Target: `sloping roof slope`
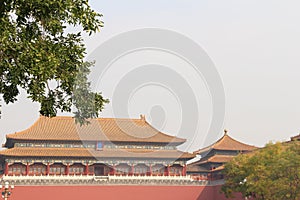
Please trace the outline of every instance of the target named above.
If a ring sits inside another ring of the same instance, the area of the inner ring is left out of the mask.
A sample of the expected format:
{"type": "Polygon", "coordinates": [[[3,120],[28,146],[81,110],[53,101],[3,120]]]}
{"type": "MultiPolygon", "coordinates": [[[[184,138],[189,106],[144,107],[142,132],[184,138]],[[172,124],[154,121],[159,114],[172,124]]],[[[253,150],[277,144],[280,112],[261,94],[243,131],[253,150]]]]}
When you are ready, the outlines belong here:
{"type": "Polygon", "coordinates": [[[14,148],[8,149],[0,151],[0,155],[6,156],[19,157],[68,157],[101,158],[166,158],[175,159],[179,158],[186,159],[190,159],[194,157],[194,155],[189,153],[184,152],[177,150],[159,150],[137,149],[108,149],[100,150],[81,148],[39,148],[31,147],[33,148],[28,147],[22,148],[24,147],[16,147],[14,148]]]}
{"type": "Polygon", "coordinates": [[[71,117],[56,117],[50,118],[41,116],[31,127],[23,131],[7,135],[7,139],[22,140],[53,140],[58,141],[62,140],[75,141],[96,141],[141,142],[166,143],[176,143],[177,145],[185,142],[186,140],[162,133],[151,126],[144,118],[140,119],[126,119],[104,118],[91,119],[90,124],[81,126],[75,123],[75,119],[71,117]]]}
{"type": "Polygon", "coordinates": [[[200,154],[201,154],[209,151],[213,149],[219,150],[223,150],[242,151],[251,151],[257,148],[257,147],[246,144],[238,141],[234,139],[227,134],[227,132],[225,132],[224,136],[218,140],[218,141],[213,144],[209,146],[198,150],[193,153],[200,154]]]}

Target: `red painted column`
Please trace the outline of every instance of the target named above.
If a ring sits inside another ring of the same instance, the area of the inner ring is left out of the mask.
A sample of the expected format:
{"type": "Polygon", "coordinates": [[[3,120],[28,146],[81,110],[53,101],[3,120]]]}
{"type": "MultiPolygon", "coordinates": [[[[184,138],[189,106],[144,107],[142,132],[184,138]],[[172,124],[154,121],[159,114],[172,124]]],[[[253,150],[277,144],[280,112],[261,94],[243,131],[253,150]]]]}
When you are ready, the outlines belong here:
{"type": "Polygon", "coordinates": [[[85,174],[88,175],[89,175],[89,165],[87,163],[85,169],[85,174]]]}
{"type": "Polygon", "coordinates": [[[116,169],[115,168],[115,164],[113,164],[113,168],[112,175],[115,175],[116,169]]]}
{"type": "Polygon", "coordinates": [[[211,175],[211,173],[209,173],[207,174],[207,178],[210,182],[212,180],[211,175]]]}
{"type": "Polygon", "coordinates": [[[8,175],[9,167],[8,163],[6,161],[5,163],[5,169],[4,174],[7,175],[8,175]]]}
{"type": "Polygon", "coordinates": [[[51,164],[47,163],[46,174],[47,175],[49,175],[50,171],[50,165],[51,164]]]}
{"type": "Polygon", "coordinates": [[[29,175],[29,163],[27,163],[26,166],[26,176],[29,175]]]}
{"type": "Polygon", "coordinates": [[[66,167],[66,173],[64,174],[69,175],[69,162],[66,167]]]}
{"type": "Polygon", "coordinates": [[[150,163],[149,167],[149,171],[150,171],[149,175],[152,175],[152,165],[150,163]]]}
{"type": "Polygon", "coordinates": [[[134,165],[132,163],[131,170],[131,175],[134,175],[134,165]]]}
{"type": "Polygon", "coordinates": [[[170,174],[170,165],[168,165],[167,168],[167,176],[171,175],[170,174]]]}
{"type": "Polygon", "coordinates": [[[182,169],[182,176],[186,176],[186,164],[185,164],[182,169]]]}

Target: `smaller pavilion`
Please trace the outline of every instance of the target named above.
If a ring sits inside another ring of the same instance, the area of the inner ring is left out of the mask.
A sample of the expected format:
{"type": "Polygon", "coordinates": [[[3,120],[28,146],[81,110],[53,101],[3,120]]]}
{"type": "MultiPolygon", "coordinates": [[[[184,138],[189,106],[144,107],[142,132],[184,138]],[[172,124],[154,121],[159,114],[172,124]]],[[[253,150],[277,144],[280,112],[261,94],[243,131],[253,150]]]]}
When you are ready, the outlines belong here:
{"type": "Polygon", "coordinates": [[[291,136],[291,141],[300,141],[300,134],[297,135],[292,137],[291,136]]]}
{"type": "Polygon", "coordinates": [[[242,143],[234,139],[228,135],[227,130],[224,130],[224,136],[211,145],[207,147],[198,150],[193,153],[201,156],[201,159],[188,165],[187,168],[187,173],[191,175],[196,179],[208,179],[213,180],[218,179],[222,179],[223,177],[221,172],[224,168],[224,164],[232,159],[239,154],[252,151],[257,148],[257,147],[242,143]]]}

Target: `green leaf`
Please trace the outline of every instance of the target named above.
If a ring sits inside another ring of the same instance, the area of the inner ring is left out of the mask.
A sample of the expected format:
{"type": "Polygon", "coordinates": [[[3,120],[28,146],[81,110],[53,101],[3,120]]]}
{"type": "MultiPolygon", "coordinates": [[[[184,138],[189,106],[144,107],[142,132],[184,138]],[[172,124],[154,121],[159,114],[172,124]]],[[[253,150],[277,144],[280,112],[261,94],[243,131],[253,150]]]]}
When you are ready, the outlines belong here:
{"type": "Polygon", "coordinates": [[[0,74],[1,78],[0,91],[3,97],[5,103],[12,103],[16,101],[19,93],[18,87],[26,90],[29,98],[33,101],[41,104],[40,114],[47,116],[55,116],[58,110],[70,112],[72,105],[77,109],[75,115],[82,122],[88,118],[94,117],[98,116],[107,100],[102,97],[100,93],[94,93],[90,91],[89,84],[86,78],[81,76],[87,76],[89,71],[90,64],[83,61],[86,51],[80,31],[77,34],[65,32],[68,26],[73,26],[80,27],[89,34],[94,33],[102,27],[104,23],[99,19],[102,15],[93,11],[87,1],[83,0],[57,0],[33,1],[5,0],[0,2],[0,39],[1,43],[0,48],[0,74]],[[83,105],[80,98],[75,98],[78,89],[92,99],[87,105],[83,105]],[[86,71],[79,77],[83,65],[86,71]],[[76,78],[81,77],[80,84],[76,78]]]}

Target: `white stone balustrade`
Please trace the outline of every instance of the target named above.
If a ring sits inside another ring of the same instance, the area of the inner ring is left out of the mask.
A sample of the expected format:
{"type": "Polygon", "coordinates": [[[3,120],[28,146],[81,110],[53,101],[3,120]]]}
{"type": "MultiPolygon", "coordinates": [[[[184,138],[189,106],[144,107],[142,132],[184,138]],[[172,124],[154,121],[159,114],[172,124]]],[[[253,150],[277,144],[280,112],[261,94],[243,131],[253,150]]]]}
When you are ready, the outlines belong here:
{"type": "Polygon", "coordinates": [[[119,176],[113,175],[109,175],[109,180],[141,180],[180,180],[189,181],[193,181],[193,179],[189,176],[141,176],[129,175],[119,176]]]}
{"type": "Polygon", "coordinates": [[[133,185],[137,184],[146,185],[210,185],[215,183],[204,180],[195,180],[190,176],[146,176],[124,175],[111,175],[105,176],[83,175],[48,175],[44,176],[2,176],[1,181],[2,182],[8,181],[16,185],[76,185],[80,184],[101,185],[101,184],[106,185],[133,185]]]}

